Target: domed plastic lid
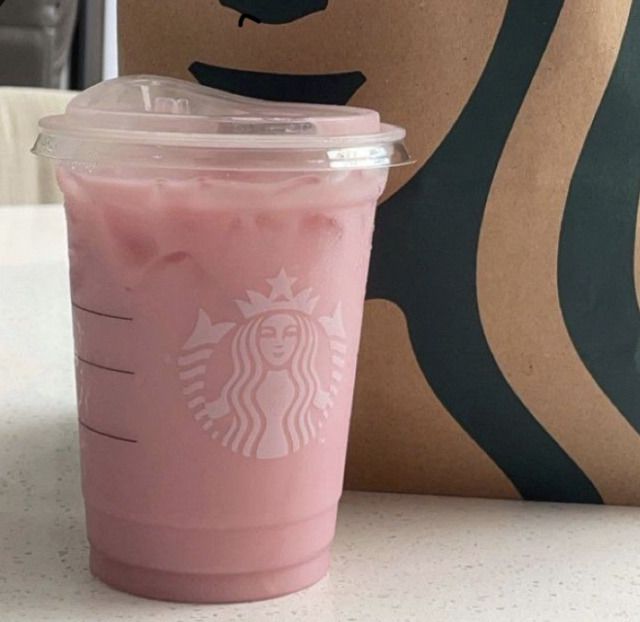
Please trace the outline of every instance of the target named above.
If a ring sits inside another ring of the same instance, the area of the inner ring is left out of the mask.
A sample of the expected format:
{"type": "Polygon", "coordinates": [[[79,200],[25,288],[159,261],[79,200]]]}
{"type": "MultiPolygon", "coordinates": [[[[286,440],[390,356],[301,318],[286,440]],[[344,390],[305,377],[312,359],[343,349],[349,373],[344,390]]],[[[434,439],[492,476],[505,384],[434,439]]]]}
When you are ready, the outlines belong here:
{"type": "Polygon", "coordinates": [[[103,163],[142,166],[239,170],[324,170],[357,168],[381,168],[407,163],[409,159],[403,143],[405,133],[402,128],[381,123],[377,112],[353,107],[274,102],[238,96],[190,82],[155,76],[127,76],[103,82],[77,95],[68,105],[65,114],[47,117],[40,121],[40,133],[33,150],[35,154],[56,159],[96,164],[103,163]]]}

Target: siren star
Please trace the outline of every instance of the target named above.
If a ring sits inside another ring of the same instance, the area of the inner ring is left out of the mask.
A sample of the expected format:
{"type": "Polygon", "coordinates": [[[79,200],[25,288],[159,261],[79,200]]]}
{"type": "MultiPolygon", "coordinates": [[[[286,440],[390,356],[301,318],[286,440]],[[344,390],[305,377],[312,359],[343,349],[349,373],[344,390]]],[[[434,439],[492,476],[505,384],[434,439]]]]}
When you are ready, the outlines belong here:
{"type": "Polygon", "coordinates": [[[283,267],[275,278],[267,278],[266,281],[271,285],[272,289],[270,296],[271,301],[281,297],[289,299],[293,298],[292,288],[293,283],[298,279],[296,278],[291,278],[287,276],[283,267]]]}

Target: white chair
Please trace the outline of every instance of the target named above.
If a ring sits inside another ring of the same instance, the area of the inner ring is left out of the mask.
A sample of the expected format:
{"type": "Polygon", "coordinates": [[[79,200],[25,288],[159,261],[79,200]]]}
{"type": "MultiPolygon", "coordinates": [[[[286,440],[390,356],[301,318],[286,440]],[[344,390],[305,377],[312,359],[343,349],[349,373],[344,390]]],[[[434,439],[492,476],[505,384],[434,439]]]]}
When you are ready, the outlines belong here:
{"type": "Polygon", "coordinates": [[[44,116],[63,113],[74,93],[69,91],[43,89],[8,87],[0,87],[0,205],[22,204],[59,203],[63,201],[57,187],[52,162],[35,156],[29,152],[38,134],[38,120],[44,116]]]}

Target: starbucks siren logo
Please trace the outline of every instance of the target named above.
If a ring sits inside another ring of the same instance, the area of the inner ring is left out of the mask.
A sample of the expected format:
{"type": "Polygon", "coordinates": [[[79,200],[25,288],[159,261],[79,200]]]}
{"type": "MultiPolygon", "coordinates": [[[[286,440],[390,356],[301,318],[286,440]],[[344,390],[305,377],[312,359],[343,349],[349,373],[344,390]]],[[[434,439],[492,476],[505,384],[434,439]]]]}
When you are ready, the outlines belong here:
{"type": "Polygon", "coordinates": [[[280,458],[301,449],[318,438],[319,431],[329,414],[338,385],[342,379],[346,349],[341,304],[337,304],[331,315],[316,318],[313,312],[319,297],[312,297],[312,288],[303,289],[294,294],[292,287],[297,279],[289,277],[283,268],[277,276],[266,280],[272,289],[268,295],[250,290],[246,291],[247,299],[235,301],[242,319],[239,323],[226,321],[213,323],[205,310],[200,309],[196,324],[179,357],[180,377],[184,384],[183,392],[195,419],[209,435],[234,452],[262,459],[280,458]],[[219,350],[222,357],[230,356],[233,364],[231,373],[222,385],[219,395],[211,397],[207,390],[208,363],[215,364],[213,354],[219,350]],[[319,348],[323,339],[328,341],[328,348],[319,348]],[[322,377],[321,370],[325,370],[330,379],[322,377]],[[331,360],[319,360],[324,356],[331,360]]]}

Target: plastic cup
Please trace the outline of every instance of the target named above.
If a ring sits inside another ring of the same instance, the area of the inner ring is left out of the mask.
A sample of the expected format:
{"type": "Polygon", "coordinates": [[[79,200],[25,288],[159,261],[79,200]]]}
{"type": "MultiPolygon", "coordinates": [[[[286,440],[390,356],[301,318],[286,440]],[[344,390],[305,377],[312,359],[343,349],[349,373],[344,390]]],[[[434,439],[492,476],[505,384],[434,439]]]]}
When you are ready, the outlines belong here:
{"type": "Polygon", "coordinates": [[[381,124],[376,112],[353,108],[273,103],[243,98],[173,79],[139,76],[106,81],[75,97],[64,115],[43,119],[35,153],[55,158],[67,216],[83,487],[92,573],[114,587],[144,596],[181,601],[218,602],[260,599],[292,592],[318,581],[327,571],[342,483],[355,371],[376,202],[384,187],[389,167],[406,161],[402,129],[381,124]]]}

